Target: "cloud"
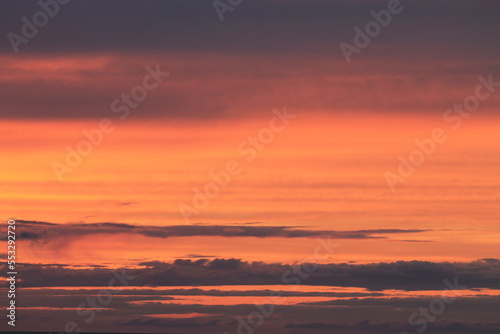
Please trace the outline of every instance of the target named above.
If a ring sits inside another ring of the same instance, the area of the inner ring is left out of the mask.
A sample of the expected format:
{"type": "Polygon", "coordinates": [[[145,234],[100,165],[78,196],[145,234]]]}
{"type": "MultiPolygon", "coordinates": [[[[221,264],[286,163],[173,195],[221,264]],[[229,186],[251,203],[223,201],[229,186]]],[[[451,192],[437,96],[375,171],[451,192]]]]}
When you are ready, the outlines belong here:
{"type": "MultiPolygon", "coordinates": [[[[224,302],[225,296],[270,296],[270,291],[258,294],[242,291],[223,291],[214,286],[213,290],[188,289],[188,290],[130,289],[125,292],[117,293],[110,304],[105,306],[106,317],[97,317],[93,323],[85,326],[85,330],[90,332],[96,326],[95,332],[104,325],[109,329],[115,325],[122,330],[113,329],[113,332],[129,332],[132,326],[144,333],[154,332],[148,329],[162,327],[162,331],[180,332],[182,327],[198,328],[198,331],[219,333],[234,332],[239,323],[236,318],[245,317],[256,310],[256,306],[252,304],[226,306],[224,302]],[[196,298],[190,296],[214,296],[210,299],[222,304],[199,305],[196,298]],[[162,317],[169,314],[180,315],[199,313],[205,315],[201,317],[194,316],[187,319],[175,319],[162,317]],[[193,303],[175,303],[187,299],[193,303]],[[191,327],[186,323],[194,323],[191,327]]],[[[276,305],[277,313],[267,318],[260,330],[264,332],[287,333],[294,329],[315,333],[398,333],[405,330],[413,334],[420,327],[410,326],[407,321],[409,315],[429,303],[428,297],[406,299],[399,298],[358,299],[354,298],[339,300],[337,307],[310,305],[276,305]]],[[[447,334],[452,333],[497,333],[500,326],[497,315],[490,305],[497,305],[499,300],[497,296],[493,298],[465,298],[450,305],[442,316],[432,323],[428,323],[428,332],[433,333],[447,334]]],[[[23,295],[23,307],[31,308],[24,318],[23,324],[35,321],[48,327],[47,319],[55,320],[60,326],[70,320],[74,320],[81,324],[83,319],[76,314],[75,307],[88,298],[99,294],[99,289],[61,289],[49,290],[42,289],[28,289],[23,295]],[[55,307],[59,310],[47,310],[42,307],[55,307]]],[[[293,291],[290,295],[301,294],[293,291]]]]}
{"type": "Polygon", "coordinates": [[[209,269],[218,270],[237,270],[243,262],[239,259],[216,259],[212,261],[210,261],[208,267],[209,269]]]}
{"type": "MultiPolygon", "coordinates": [[[[98,313],[94,321],[88,324],[75,312],[77,307],[88,298],[93,298],[102,293],[99,287],[82,288],[30,289],[23,289],[22,302],[27,311],[21,325],[38,324],[37,328],[52,329],[64,328],[66,322],[72,320],[84,326],[85,332],[101,332],[104,327],[109,332],[129,332],[132,328],[143,333],[153,332],[160,327],[162,332],[183,332],[182,328],[196,328],[196,332],[213,333],[235,332],[239,324],[238,317],[246,318],[249,314],[257,310],[252,297],[266,297],[271,296],[272,291],[258,287],[251,291],[241,291],[237,285],[230,291],[215,286],[211,288],[178,288],[138,287],[116,292],[111,303],[104,306],[105,313],[98,313]],[[239,298],[244,296],[245,303],[231,306],[224,304],[227,297],[239,298]],[[202,317],[193,316],[188,319],[164,318],[168,314],[177,315],[198,314],[207,315],[202,317]],[[201,305],[198,301],[204,296],[213,303],[201,305]]],[[[398,333],[403,330],[413,333],[420,327],[412,327],[408,325],[408,316],[422,307],[429,305],[429,296],[402,298],[368,298],[370,293],[336,293],[320,288],[312,292],[290,291],[285,293],[286,297],[297,296],[305,296],[332,297],[332,303],[319,305],[314,304],[276,305],[276,313],[266,319],[259,330],[266,333],[288,334],[294,331],[312,333],[348,333],[357,334],[380,333],[398,333]]],[[[499,304],[499,295],[486,297],[482,296],[462,298],[447,307],[445,313],[434,322],[428,324],[430,333],[448,334],[453,333],[497,333],[500,327],[497,311],[491,306],[499,304]]],[[[383,297],[386,292],[372,293],[374,297],[383,297]]]]}
{"type": "MultiPolygon", "coordinates": [[[[347,65],[338,45],[345,41],[353,43],[355,26],[362,26],[373,19],[369,12],[385,8],[388,1],[272,1],[258,0],[246,3],[230,14],[224,23],[220,23],[211,3],[188,0],[154,1],[107,0],[73,1],[62,7],[59,14],[26,45],[21,45],[22,58],[15,55],[7,38],[0,41],[0,119],[89,119],[117,116],[110,111],[110,103],[142,82],[145,66],[159,64],[172,75],[157,89],[149,94],[139,112],[132,113],[134,118],[204,119],[239,118],[264,114],[277,105],[290,105],[292,109],[333,113],[363,111],[372,113],[383,112],[442,112],[471,93],[477,76],[498,73],[500,48],[497,42],[497,18],[500,14],[500,8],[488,1],[466,1],[412,2],[351,64],[347,65]],[[118,7],[121,15],[107,15],[118,7]]],[[[5,19],[0,22],[0,32],[20,32],[23,15],[28,17],[40,9],[34,1],[1,2],[0,7],[5,19]]],[[[484,107],[496,112],[500,98],[493,95],[484,107]]]]}
{"type": "MultiPolygon", "coordinates": [[[[119,115],[111,110],[111,103],[142,82],[146,66],[159,64],[162,70],[172,74],[130,113],[130,119],[145,120],[153,119],[190,120],[244,119],[267,116],[273,107],[286,105],[298,112],[313,114],[326,113],[332,115],[347,113],[442,113],[448,108],[473,92],[478,76],[493,73],[497,79],[500,66],[497,56],[485,61],[454,59],[433,55],[416,62],[412,57],[395,55],[363,58],[348,68],[344,60],[332,59],[332,55],[323,53],[307,55],[293,53],[272,57],[254,53],[241,55],[190,53],[177,51],[153,55],[145,53],[122,54],[116,53],[106,54],[105,60],[95,65],[85,63],[81,55],[56,55],[41,59],[34,56],[18,57],[0,55],[0,118],[9,119],[54,120],[72,120],[109,118],[117,120],[119,115]]],[[[483,107],[488,111],[500,103],[500,99],[495,93],[483,107]]]]}
{"type": "Polygon", "coordinates": [[[211,255],[195,254],[188,254],[179,258],[185,259],[183,258],[211,258],[218,257],[215,255],[211,255]]]}
{"type": "MultiPolygon", "coordinates": [[[[339,330],[357,330],[363,333],[397,333],[403,331],[413,332],[421,327],[412,327],[407,324],[394,322],[377,323],[373,323],[369,320],[364,320],[355,324],[342,323],[324,322],[313,322],[291,323],[284,326],[284,328],[293,329],[322,330],[334,330],[335,334],[339,330]]],[[[442,321],[435,323],[429,323],[426,332],[437,333],[497,333],[500,329],[500,324],[489,324],[442,321]]]]}
{"type": "Polygon", "coordinates": [[[152,317],[139,317],[126,321],[118,321],[116,324],[126,326],[143,326],[166,327],[189,328],[195,328],[211,326],[217,326],[221,321],[218,319],[210,321],[202,321],[195,318],[185,319],[175,319],[177,320],[169,319],[163,319],[152,317]]]}
{"type": "Polygon", "coordinates": [[[187,237],[204,236],[239,237],[249,237],[268,238],[272,237],[285,238],[301,238],[330,237],[336,239],[384,239],[393,234],[411,234],[428,232],[433,231],[428,229],[384,229],[341,231],[313,230],[306,230],[299,227],[285,226],[257,226],[244,224],[240,226],[208,225],[189,225],[155,226],[134,225],[119,223],[100,223],[82,224],[78,223],[66,224],[54,224],[43,222],[18,220],[25,235],[21,234],[21,240],[44,241],[49,241],[61,238],[76,238],[89,235],[100,234],[120,234],[129,233],[142,235],[153,238],[187,237]]]}
{"type": "MultiPolygon", "coordinates": [[[[75,1],[61,7],[56,17],[27,45],[22,45],[24,53],[79,53],[113,51],[130,52],[138,50],[158,51],[162,50],[217,51],[222,53],[235,52],[300,52],[337,51],[339,43],[344,40],[352,40],[354,33],[352,29],[356,25],[362,25],[372,19],[369,11],[387,8],[387,1],[277,1],[257,0],[243,4],[232,12],[227,12],[225,22],[220,22],[211,1],[180,0],[164,1],[145,0],[140,2],[129,0],[112,0],[104,2],[97,0],[75,1]],[[120,10],[120,15],[108,15],[115,10],[120,10]]],[[[437,2],[415,2],[405,4],[406,9],[376,41],[383,46],[398,44],[408,45],[423,44],[430,46],[421,50],[419,54],[440,51],[451,45],[460,45],[481,47],[477,54],[496,48],[495,21],[499,13],[498,7],[491,1],[444,0],[437,2]],[[414,27],[418,21],[418,30],[414,27]]],[[[0,9],[6,18],[0,22],[0,31],[20,33],[23,16],[30,17],[40,9],[37,3],[28,1],[2,2],[0,9]]],[[[12,47],[5,37],[0,45],[0,52],[12,53],[12,47]]]]}
{"type": "MultiPolygon", "coordinates": [[[[443,290],[445,279],[453,281],[456,276],[459,285],[464,285],[468,288],[500,288],[500,261],[487,260],[459,263],[444,262],[440,263],[418,261],[364,264],[318,264],[318,269],[307,276],[307,285],[351,287],[360,287],[375,291],[394,289],[413,291],[424,290],[443,290]]],[[[271,285],[290,284],[283,280],[283,274],[290,271],[290,266],[278,263],[246,262],[239,259],[217,259],[212,260],[204,259],[193,260],[189,259],[177,259],[173,263],[154,261],[138,263],[136,268],[132,267],[126,269],[128,274],[135,277],[131,285],[140,286],[150,285],[159,286],[220,285],[271,285]]],[[[100,286],[108,281],[111,273],[109,268],[77,269],[69,267],[37,265],[19,266],[24,275],[23,286],[100,286]]],[[[284,278],[289,279],[296,274],[292,274],[284,278]]]]}

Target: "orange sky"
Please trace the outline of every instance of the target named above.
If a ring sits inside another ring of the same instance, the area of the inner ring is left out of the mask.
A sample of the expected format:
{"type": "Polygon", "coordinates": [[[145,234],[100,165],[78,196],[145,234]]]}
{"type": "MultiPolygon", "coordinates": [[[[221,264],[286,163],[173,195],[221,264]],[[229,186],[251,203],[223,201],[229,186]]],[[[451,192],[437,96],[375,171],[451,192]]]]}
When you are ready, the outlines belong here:
{"type": "MultiPolygon", "coordinates": [[[[44,221],[61,224],[75,222],[115,222],[139,225],[181,225],[186,223],[179,211],[179,203],[192,205],[193,187],[201,189],[211,180],[209,172],[223,170],[228,161],[235,160],[241,163],[241,172],[197,215],[190,217],[190,224],[239,225],[256,221],[265,226],[299,226],[314,230],[429,229],[434,231],[415,234],[393,234],[386,240],[343,240],[332,262],[356,261],[363,262],[426,259],[445,261],[473,260],[499,254],[497,216],[498,200],[491,192],[500,186],[497,176],[498,155],[488,154],[497,148],[498,124],[478,114],[455,132],[437,116],[426,117],[364,114],[332,116],[288,110],[297,116],[250,162],[237,149],[238,145],[268,125],[274,113],[244,121],[211,121],[202,123],[170,121],[120,123],[115,119],[116,128],[70,173],[64,174],[64,182],[59,182],[52,168],[53,161],[65,162],[67,144],[74,147],[83,139],[82,130],[95,128],[99,120],[33,123],[26,121],[5,121],[0,123],[6,164],[2,166],[2,202],[17,219],[44,221]],[[386,171],[397,172],[398,155],[408,156],[415,147],[414,140],[427,138],[435,127],[444,128],[449,138],[392,194],[383,176],[386,171]]],[[[31,243],[22,250],[24,261],[48,263],[59,261],[83,264],[127,265],[132,259],[172,260],[192,253],[211,254],[221,257],[237,256],[245,260],[281,261],[289,263],[302,260],[314,249],[315,239],[196,237],[151,238],[131,235],[93,236],[52,241],[47,244],[31,243]],[[85,247],[91,241],[93,248],[85,247]]]]}
{"type": "MultiPolygon", "coordinates": [[[[104,333],[193,333],[356,334],[428,332],[437,333],[499,333],[498,306],[500,299],[500,196],[500,131],[500,50],[498,42],[499,2],[492,0],[442,0],[438,1],[350,0],[155,1],[111,0],[36,1],[16,0],[0,4],[0,30],[6,37],[0,45],[0,209],[3,221],[16,220],[16,267],[2,256],[0,277],[5,283],[16,269],[17,328],[1,320],[0,332],[41,330],[104,333]],[[32,18],[38,28],[28,39],[26,26],[32,18]],[[354,52],[348,61],[342,46],[354,43],[354,52]],[[422,315],[422,311],[436,314],[436,321],[422,315]],[[283,298],[271,299],[280,291],[285,291],[283,298]],[[397,14],[390,9],[396,4],[402,8],[397,14]],[[380,23],[380,32],[367,31],[380,23]]],[[[0,308],[6,311],[7,287],[0,285],[0,308]]],[[[0,227],[0,244],[7,250],[4,229],[0,227]]]]}

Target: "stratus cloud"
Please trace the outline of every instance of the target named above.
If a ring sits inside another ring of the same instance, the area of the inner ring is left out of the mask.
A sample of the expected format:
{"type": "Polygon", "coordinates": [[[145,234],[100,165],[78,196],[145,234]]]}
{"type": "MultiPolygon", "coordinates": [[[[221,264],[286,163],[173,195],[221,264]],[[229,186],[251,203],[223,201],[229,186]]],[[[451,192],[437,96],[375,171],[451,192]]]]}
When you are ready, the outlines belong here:
{"type": "MultiPolygon", "coordinates": [[[[412,332],[416,328],[404,323],[391,322],[375,323],[369,320],[365,320],[354,324],[326,322],[305,322],[297,323],[295,322],[285,325],[284,328],[293,329],[298,329],[307,330],[308,332],[320,330],[329,330],[329,333],[342,333],[346,330],[356,330],[356,333],[397,333],[405,330],[412,332]]],[[[432,323],[427,327],[427,332],[436,333],[475,333],[498,333],[500,329],[500,323],[491,324],[469,323],[456,321],[454,322],[447,321],[433,324],[432,323]]],[[[321,334],[323,331],[319,331],[321,334]]]]}
{"type": "MultiPolygon", "coordinates": [[[[353,28],[366,22],[370,11],[387,6],[387,1],[279,1],[257,0],[247,3],[221,24],[210,2],[175,0],[168,1],[90,0],[76,1],[62,7],[57,17],[26,45],[20,45],[22,57],[15,56],[8,37],[0,41],[0,119],[72,119],[109,117],[111,101],[141,81],[144,66],[162,63],[173,76],[147,98],[147,106],[133,116],[142,118],[161,117],[205,120],[219,117],[253,115],[280,101],[297,109],[337,112],[343,110],[430,112],[431,108],[440,112],[468,94],[473,80],[478,74],[497,73],[500,49],[497,38],[497,19],[500,14],[500,7],[493,1],[442,0],[430,3],[413,1],[403,15],[409,19],[392,20],[391,26],[348,67],[338,45],[342,42],[352,42],[355,34],[353,28]],[[121,16],[107,15],[111,8],[120,8],[121,16]]],[[[23,16],[30,18],[40,7],[31,1],[4,1],[0,5],[3,18],[0,22],[0,31],[21,34],[23,16]]],[[[498,110],[499,98],[493,95],[487,102],[492,111],[498,110]]]]}
{"type": "MultiPolygon", "coordinates": [[[[500,288],[500,259],[484,259],[471,262],[459,263],[444,262],[440,263],[419,261],[364,264],[317,264],[317,270],[307,276],[307,285],[358,287],[374,290],[396,289],[412,291],[423,290],[443,290],[445,279],[452,280],[457,276],[459,285],[464,285],[468,288],[500,288]]],[[[136,286],[236,285],[259,285],[294,284],[294,274],[289,265],[277,263],[247,262],[237,259],[224,259],[218,258],[213,260],[203,259],[194,260],[188,259],[179,259],[171,263],[157,261],[138,263],[136,267],[126,269],[127,275],[134,276],[132,284],[136,286]]],[[[106,268],[74,269],[68,267],[39,265],[19,265],[25,279],[19,285],[26,286],[101,286],[109,281],[111,270],[106,268]]]]}
{"type": "Polygon", "coordinates": [[[266,226],[244,225],[239,226],[211,225],[186,225],[164,226],[145,226],[115,223],[67,224],[56,224],[44,222],[18,220],[20,228],[20,240],[48,241],[60,238],[76,238],[88,235],[103,234],[136,234],[156,238],[210,236],[233,237],[252,237],[267,238],[271,237],[288,238],[301,238],[330,237],[336,239],[385,239],[392,234],[408,234],[428,232],[433,230],[423,229],[379,229],[346,231],[308,230],[290,226],[266,226]]]}
{"type": "MultiPolygon", "coordinates": [[[[104,2],[96,0],[83,1],[75,1],[61,8],[56,20],[52,20],[28,45],[21,45],[21,52],[34,54],[77,53],[114,51],[131,52],[134,48],[148,51],[171,50],[187,50],[195,52],[219,50],[223,53],[252,51],[257,52],[320,52],[333,51],[341,41],[352,39],[354,25],[365,22],[371,10],[387,6],[387,0],[358,1],[280,1],[258,0],[247,3],[236,11],[228,14],[223,26],[218,18],[211,1],[192,1],[180,0],[162,1],[144,0],[140,2],[129,0],[111,0],[104,2]],[[104,15],[114,8],[120,8],[121,15],[104,15]]],[[[409,13],[407,19],[391,23],[393,32],[388,31],[376,41],[384,46],[402,42],[406,46],[399,51],[411,53],[407,45],[418,45],[420,53],[434,53],[443,49],[448,49],[450,44],[481,47],[474,57],[484,54],[485,50],[496,48],[496,21],[499,10],[494,1],[443,0],[438,2],[415,2],[405,5],[409,13]],[[419,29],[414,28],[416,22],[420,22],[419,29]],[[424,42],[427,48],[420,48],[424,42]],[[493,45],[488,48],[488,41],[493,45]]],[[[20,34],[22,25],[21,16],[32,16],[40,7],[28,1],[3,2],[1,8],[4,18],[0,23],[0,31],[20,34]]],[[[13,50],[8,38],[4,38],[0,46],[0,52],[12,54],[13,50]]]]}
{"type": "MultiPolygon", "coordinates": [[[[445,109],[469,95],[477,76],[493,73],[494,80],[498,82],[498,57],[482,60],[454,59],[432,54],[415,63],[413,57],[398,56],[388,60],[386,55],[362,58],[352,67],[346,67],[345,59],[333,60],[330,54],[321,53],[310,55],[291,53],[275,58],[259,54],[231,55],[223,53],[194,53],[187,52],[163,52],[155,57],[148,53],[126,54],[112,53],[104,55],[92,54],[96,61],[90,63],[80,56],[56,55],[39,59],[33,56],[20,58],[0,55],[0,119],[62,120],[99,119],[118,115],[111,109],[111,103],[140,82],[145,74],[145,66],[159,65],[162,71],[170,72],[171,76],[156,89],[151,91],[138,112],[133,113],[134,119],[204,120],[223,119],[245,119],[249,117],[266,117],[272,106],[289,104],[295,111],[324,112],[331,115],[356,111],[377,114],[389,112],[399,113],[443,113],[445,109]],[[221,62],[225,66],[221,72],[221,62]]],[[[482,107],[496,113],[500,98],[494,93],[482,107]]],[[[398,51],[389,48],[383,52],[394,54],[398,51]]]]}
{"type": "MultiPolygon", "coordinates": [[[[211,333],[236,333],[238,325],[237,317],[255,312],[255,304],[242,304],[229,307],[223,304],[217,305],[183,304],[153,302],[162,300],[173,300],[167,295],[198,295],[199,291],[184,291],[145,289],[139,288],[135,290],[128,290],[115,298],[110,305],[105,306],[106,317],[96,317],[95,321],[85,326],[85,332],[100,332],[104,326],[111,332],[129,332],[132,328],[143,333],[155,332],[160,326],[162,332],[184,332],[191,322],[196,322],[196,332],[211,333]],[[187,319],[167,319],[162,316],[170,314],[205,314],[213,317],[194,317],[187,319]],[[135,303],[140,300],[152,302],[135,303]],[[211,321],[218,319],[217,324],[211,321]]],[[[276,316],[267,318],[260,330],[265,333],[288,334],[293,331],[312,333],[364,334],[373,333],[398,333],[403,330],[414,332],[416,328],[408,325],[407,316],[428,302],[428,297],[407,299],[396,298],[361,299],[349,296],[353,298],[337,301],[343,307],[319,307],[315,305],[279,305],[279,312],[287,317],[276,316]]],[[[48,326],[47,319],[51,319],[53,328],[59,328],[70,320],[78,322],[82,321],[75,311],[75,307],[87,298],[99,294],[99,288],[91,289],[63,289],[49,290],[43,289],[25,289],[23,295],[23,307],[30,307],[21,325],[34,324],[42,324],[48,326]],[[56,311],[47,309],[43,307],[65,308],[56,311]]],[[[454,333],[497,333],[500,328],[497,315],[490,305],[498,305],[499,297],[491,298],[463,298],[446,310],[446,319],[440,319],[429,325],[428,332],[433,333],[447,334],[454,333]]],[[[205,295],[239,295],[237,291],[227,291],[207,290],[205,295]]]]}

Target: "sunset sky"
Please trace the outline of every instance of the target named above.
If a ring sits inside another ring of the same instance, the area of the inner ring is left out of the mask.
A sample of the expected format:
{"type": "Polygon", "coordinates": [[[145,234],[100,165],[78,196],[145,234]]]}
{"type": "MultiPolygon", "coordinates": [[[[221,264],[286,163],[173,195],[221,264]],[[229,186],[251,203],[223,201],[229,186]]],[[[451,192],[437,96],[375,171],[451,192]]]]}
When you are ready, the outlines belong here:
{"type": "MultiPolygon", "coordinates": [[[[39,2],[6,0],[0,4],[0,30],[6,37],[0,41],[0,115],[2,247],[7,248],[5,234],[8,219],[17,221],[18,316],[15,329],[2,319],[0,330],[66,332],[70,320],[83,332],[156,333],[273,333],[277,334],[326,333],[500,333],[500,175],[500,56],[500,2],[493,0],[401,0],[399,13],[347,62],[339,44],[355,44],[356,27],[362,28],[393,1],[366,0],[269,0],[227,1],[222,22],[213,1],[175,0],[117,1],[73,0],[66,4],[44,0],[58,10],[36,34],[13,47],[11,32],[23,37],[23,24],[44,8],[39,2]],[[446,294],[457,297],[430,321],[411,322],[412,314],[435,303],[451,285],[462,287],[446,294]],[[114,297],[100,309],[84,304],[105,289],[114,297]],[[107,287],[118,272],[132,277],[125,286],[107,287]],[[263,322],[251,325],[249,315],[259,310],[263,322]],[[268,316],[259,307],[273,310],[268,316]]],[[[5,311],[7,290],[1,287],[0,304],[5,311]]],[[[7,272],[6,256],[2,256],[2,276],[7,272]]]]}

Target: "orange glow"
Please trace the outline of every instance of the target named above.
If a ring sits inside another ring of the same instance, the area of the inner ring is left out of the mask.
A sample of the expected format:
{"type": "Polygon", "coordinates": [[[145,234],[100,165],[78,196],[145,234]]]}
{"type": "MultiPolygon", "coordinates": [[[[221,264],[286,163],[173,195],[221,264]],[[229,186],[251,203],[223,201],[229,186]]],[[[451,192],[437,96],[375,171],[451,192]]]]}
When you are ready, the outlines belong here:
{"type": "MultiPolygon", "coordinates": [[[[2,168],[2,203],[22,219],[55,222],[101,222],[112,221],[142,225],[181,225],[185,223],[178,208],[181,203],[192,205],[193,188],[202,189],[211,179],[209,172],[222,170],[231,159],[241,162],[242,171],[199,214],[191,217],[191,223],[238,225],[257,221],[264,225],[297,225],[320,230],[350,230],[380,228],[434,229],[432,232],[391,236],[390,240],[343,240],[333,262],[354,261],[362,262],[422,259],[461,261],[482,258],[499,253],[498,237],[500,230],[493,213],[498,206],[498,199],[490,196],[490,190],[500,186],[496,173],[499,156],[482,153],[496,148],[498,141],[477,141],[481,137],[497,138],[497,124],[473,120],[456,136],[450,131],[448,141],[437,148],[440,154],[434,154],[393,194],[386,184],[383,172],[397,170],[398,156],[409,154],[415,147],[413,139],[426,137],[431,129],[442,124],[431,119],[393,118],[389,129],[379,117],[366,115],[363,123],[356,125],[360,118],[315,116],[300,121],[301,114],[250,163],[236,150],[239,144],[268,124],[270,117],[244,122],[188,124],[117,123],[114,133],[107,134],[103,142],[70,173],[64,174],[65,182],[58,182],[51,165],[54,160],[64,163],[66,155],[65,145],[75,146],[83,137],[80,130],[94,126],[95,122],[44,123],[43,136],[39,138],[40,124],[26,122],[0,122],[7,162],[2,168]],[[37,142],[36,147],[28,146],[29,142],[37,142]],[[406,242],[407,239],[425,242],[406,242]]],[[[36,244],[23,250],[26,261],[51,263],[61,256],[56,249],[65,244],[67,261],[81,264],[94,263],[127,264],[126,258],[148,258],[171,260],[193,252],[194,244],[198,252],[223,257],[237,255],[245,260],[277,260],[289,263],[302,260],[311,255],[315,240],[310,240],[238,238],[170,238],[166,240],[128,235],[60,240],[41,248],[36,244]]]]}

